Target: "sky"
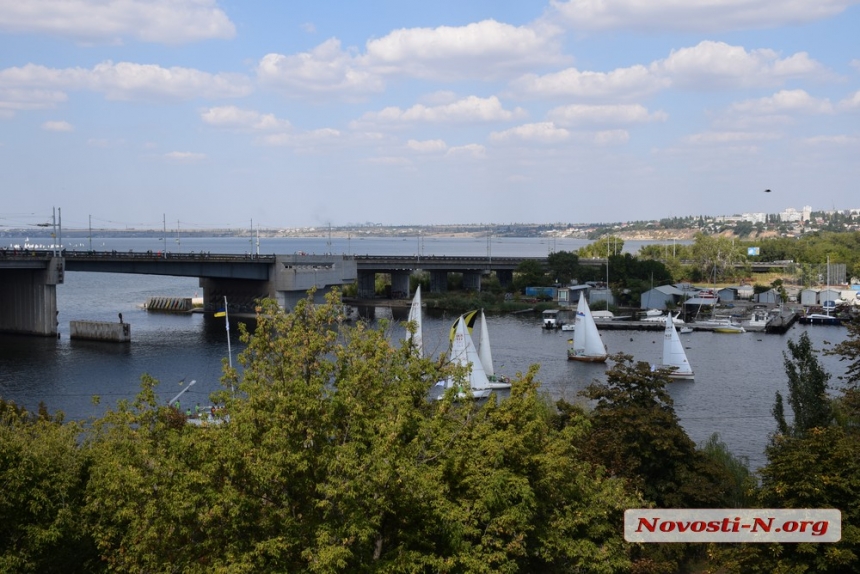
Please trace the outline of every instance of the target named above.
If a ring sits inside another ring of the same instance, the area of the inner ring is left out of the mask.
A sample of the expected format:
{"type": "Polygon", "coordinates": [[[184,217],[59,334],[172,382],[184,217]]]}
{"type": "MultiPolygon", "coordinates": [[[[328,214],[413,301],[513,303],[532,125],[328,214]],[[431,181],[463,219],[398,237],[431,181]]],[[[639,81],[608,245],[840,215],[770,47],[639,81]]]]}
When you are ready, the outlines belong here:
{"type": "Polygon", "coordinates": [[[0,229],[48,221],[58,207],[65,228],[333,227],[369,223],[388,225],[623,222],[686,216],[776,213],[788,207],[822,210],[860,208],[860,0],[438,0],[434,2],[298,0],[0,0],[0,229]]]}

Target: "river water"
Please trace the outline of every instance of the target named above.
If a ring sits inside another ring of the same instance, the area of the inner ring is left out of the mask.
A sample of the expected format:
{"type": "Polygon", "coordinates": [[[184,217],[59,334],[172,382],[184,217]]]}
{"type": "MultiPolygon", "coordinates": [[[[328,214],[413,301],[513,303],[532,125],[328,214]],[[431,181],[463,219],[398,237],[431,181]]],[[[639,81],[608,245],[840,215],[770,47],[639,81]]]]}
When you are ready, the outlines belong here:
{"type": "MultiPolygon", "coordinates": [[[[0,335],[0,396],[34,410],[43,401],[51,411],[62,410],[68,418],[81,419],[100,416],[108,406],[137,394],[141,374],[148,373],[160,381],[159,394],[166,402],[185,387],[179,381],[198,381],[182,398],[183,405],[207,404],[209,393],[219,388],[222,363],[227,358],[228,335],[223,320],[198,314],[174,315],[147,312],[141,307],[150,296],[190,297],[200,293],[197,279],[160,276],[67,272],[64,284],[57,287],[60,339],[0,335]],[[131,327],[132,343],[114,344],[69,339],[70,320],[117,321],[118,312],[131,327]],[[101,396],[101,405],[93,405],[92,395],[101,396]]],[[[775,428],[771,412],[776,390],[787,393],[782,354],[787,351],[786,341],[807,331],[816,349],[823,349],[846,338],[846,328],[796,325],[784,336],[751,332],[737,335],[698,332],[681,336],[696,377],[695,381],[675,381],[669,388],[680,421],[692,439],[700,444],[717,431],[735,455],[748,457],[752,469],[762,465],[768,436],[775,428]]],[[[539,316],[525,315],[487,316],[497,372],[510,375],[526,371],[532,363],[540,366],[538,377],[544,391],[553,398],[579,401],[578,392],[591,382],[603,379],[607,366],[567,361],[566,354],[570,333],[542,330],[539,316]]],[[[415,254],[420,247],[422,255],[468,255],[543,256],[553,250],[573,251],[589,242],[583,240],[491,239],[451,239],[411,237],[406,239],[370,238],[261,239],[260,253],[326,252],[378,255],[415,254]]],[[[641,361],[660,362],[663,333],[650,331],[600,331],[610,353],[624,352],[641,361]]],[[[256,250],[256,245],[239,238],[182,238],[180,243],[166,246],[173,251],[209,251],[213,253],[239,253],[256,250]]],[[[424,339],[428,352],[436,354],[447,348],[447,334],[454,317],[425,316],[424,339]]],[[[93,239],[93,248],[142,251],[163,249],[165,242],[154,239],[100,239],[93,239]]],[[[395,339],[404,338],[405,311],[378,307],[376,317],[394,318],[390,335],[395,339]]],[[[821,356],[822,363],[833,375],[832,385],[845,368],[835,357],[821,356]]],[[[236,318],[231,318],[230,342],[233,362],[242,348],[238,338],[236,318]]],[[[65,241],[67,248],[89,249],[88,239],[65,241]]],[[[635,251],[639,245],[628,241],[624,251],[635,251]]]]}

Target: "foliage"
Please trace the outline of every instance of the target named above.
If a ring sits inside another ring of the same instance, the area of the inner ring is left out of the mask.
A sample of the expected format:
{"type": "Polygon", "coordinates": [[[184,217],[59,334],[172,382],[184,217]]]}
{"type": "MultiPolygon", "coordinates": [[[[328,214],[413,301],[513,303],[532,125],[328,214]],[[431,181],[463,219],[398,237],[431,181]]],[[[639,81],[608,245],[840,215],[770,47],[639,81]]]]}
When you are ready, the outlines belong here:
{"type": "Polygon", "coordinates": [[[624,509],[642,503],[625,492],[623,482],[605,477],[600,468],[586,462],[577,447],[589,429],[585,415],[571,416],[562,428],[539,394],[534,370],[514,381],[509,398],[498,403],[455,402],[451,393],[442,401],[427,400],[434,382],[449,376],[463,376],[463,368],[418,357],[409,345],[393,345],[384,328],[345,327],[335,293],[322,306],[305,299],[286,315],[271,301],[262,302],[254,335],[243,331],[242,375],[227,371],[224,382],[239,382],[235,398],[225,388],[216,398],[224,403],[230,420],[204,428],[184,424],[172,408],[157,404],[152,379],[144,378],[140,395],[133,403],[123,402],[95,424],[91,442],[94,464],[87,494],[87,518],[105,564],[113,571],[251,572],[270,571],[309,572],[621,572],[631,566],[619,527],[624,509]]]}
{"type": "Polygon", "coordinates": [[[76,442],[82,427],[76,423],[62,423],[62,416],[53,419],[42,409],[40,415],[32,415],[25,410],[0,400],[0,518],[0,571],[26,573],[93,572],[97,561],[95,548],[80,523],[88,466],[87,458],[76,442]]]}
{"type": "Polygon", "coordinates": [[[548,265],[549,273],[553,278],[555,283],[562,285],[569,285],[572,279],[578,277],[579,266],[578,262],[580,258],[574,253],[563,251],[557,251],[548,255],[548,265]]]}
{"type": "MultiPolygon", "coordinates": [[[[654,370],[645,362],[634,363],[631,356],[615,355],[613,366],[607,371],[606,382],[591,384],[583,393],[595,403],[590,418],[593,430],[585,439],[583,451],[589,460],[606,468],[612,474],[623,478],[650,503],[660,508],[721,508],[734,505],[744,498],[748,484],[740,475],[736,464],[727,464],[728,458],[699,451],[680,425],[674,410],[673,402],[665,387],[669,382],[667,370],[654,370]]],[[[642,548],[633,553],[638,570],[644,572],[676,572],[685,563],[701,555],[702,547],[695,545],[671,545],[642,548]]],[[[571,409],[562,407],[564,413],[571,409]]]]}
{"type": "Polygon", "coordinates": [[[830,399],[827,394],[828,383],[830,376],[822,367],[812,347],[808,334],[803,332],[797,342],[787,340],[790,356],[783,353],[785,370],[788,380],[788,402],[794,416],[793,424],[787,423],[784,412],[783,399],[781,393],[777,391],[773,412],[780,434],[799,437],[804,436],[812,428],[828,426],[833,420],[833,410],[830,399]]]}
{"type": "Polygon", "coordinates": [[[513,283],[515,290],[521,292],[527,287],[532,286],[547,286],[551,285],[551,280],[546,273],[542,264],[536,260],[526,260],[519,264],[515,272],[513,283]]]}
{"type": "MultiPolygon", "coordinates": [[[[723,282],[737,277],[739,273],[735,266],[747,262],[745,248],[728,238],[711,236],[699,233],[695,236],[691,251],[691,257],[698,272],[697,280],[703,280],[711,282],[723,282]]],[[[742,270],[743,276],[748,275],[747,270],[742,270]]]]}
{"type": "Polygon", "coordinates": [[[848,330],[848,334],[846,338],[825,353],[829,355],[837,355],[841,358],[838,360],[848,362],[844,378],[844,382],[852,388],[857,389],[860,385],[860,316],[855,316],[851,321],[843,323],[848,330]]]}
{"type": "Polygon", "coordinates": [[[577,251],[577,255],[581,258],[598,258],[602,259],[612,255],[616,255],[623,252],[624,241],[620,237],[613,235],[604,235],[592,243],[581,248],[577,251]]]}

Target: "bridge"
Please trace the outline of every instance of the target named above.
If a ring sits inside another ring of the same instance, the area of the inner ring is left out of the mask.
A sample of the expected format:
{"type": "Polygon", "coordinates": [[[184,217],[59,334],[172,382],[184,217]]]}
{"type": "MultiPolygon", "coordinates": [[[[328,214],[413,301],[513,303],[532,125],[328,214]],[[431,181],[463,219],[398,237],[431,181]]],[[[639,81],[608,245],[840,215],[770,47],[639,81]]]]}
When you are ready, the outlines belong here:
{"type": "MultiPolygon", "coordinates": [[[[511,283],[515,269],[525,261],[531,260],[546,265],[546,257],[418,256],[321,255],[300,253],[288,255],[276,255],[94,251],[74,251],[16,250],[2,249],[0,253],[0,332],[57,336],[57,315],[56,288],[63,283],[65,271],[119,273],[197,277],[204,296],[204,312],[218,311],[226,297],[232,311],[251,310],[259,298],[273,298],[288,311],[314,287],[319,301],[334,287],[357,283],[358,298],[374,298],[376,274],[390,274],[392,294],[405,298],[410,293],[409,276],[419,269],[429,274],[431,292],[443,292],[448,289],[448,273],[462,273],[464,288],[480,292],[482,276],[495,273],[503,286],[511,283]]],[[[579,264],[601,266],[606,264],[606,259],[580,259],[579,264]]],[[[783,264],[758,264],[754,268],[784,268],[783,264]]]]}
{"type": "Polygon", "coordinates": [[[409,274],[420,269],[430,273],[432,291],[446,291],[448,286],[448,272],[463,273],[465,288],[480,290],[480,276],[496,272],[503,284],[509,283],[517,266],[530,258],[545,264],[546,258],[377,256],[321,255],[300,253],[288,255],[276,255],[94,251],[77,252],[66,250],[61,253],[42,250],[0,250],[0,332],[7,332],[51,336],[57,336],[57,286],[62,284],[66,271],[139,274],[196,277],[202,290],[204,312],[214,312],[221,308],[226,297],[231,311],[251,310],[259,298],[273,298],[288,311],[312,289],[316,289],[315,297],[320,300],[334,287],[357,283],[359,298],[373,298],[375,294],[375,278],[378,273],[391,274],[392,292],[409,295],[409,274]]]}

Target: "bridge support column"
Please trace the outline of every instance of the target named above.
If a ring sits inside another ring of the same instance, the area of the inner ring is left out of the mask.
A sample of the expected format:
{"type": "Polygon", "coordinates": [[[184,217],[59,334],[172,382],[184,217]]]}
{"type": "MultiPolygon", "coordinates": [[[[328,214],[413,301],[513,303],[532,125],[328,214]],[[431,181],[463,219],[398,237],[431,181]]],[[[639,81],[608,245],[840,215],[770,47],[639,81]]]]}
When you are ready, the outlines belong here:
{"type": "Polygon", "coordinates": [[[0,331],[4,332],[57,337],[58,315],[55,285],[63,283],[64,271],[64,262],[62,258],[54,257],[47,260],[44,268],[16,268],[0,270],[0,331]]]}
{"type": "Polygon", "coordinates": [[[369,299],[375,297],[375,272],[361,271],[357,271],[357,297],[363,299],[369,299]]]}
{"type": "Polygon", "coordinates": [[[512,284],[513,280],[513,271],[509,270],[497,270],[496,275],[498,279],[501,286],[506,287],[512,284]]]}
{"type": "Polygon", "coordinates": [[[201,278],[199,284],[203,291],[203,307],[205,312],[215,312],[223,308],[226,295],[229,313],[255,313],[256,300],[272,296],[269,290],[269,282],[263,281],[232,279],[201,278]]]}
{"type": "Polygon", "coordinates": [[[448,276],[447,271],[440,271],[430,270],[430,292],[439,293],[447,292],[448,288],[448,276]]]}
{"type": "Polygon", "coordinates": [[[482,271],[469,271],[463,273],[463,281],[462,285],[465,290],[480,292],[481,288],[481,283],[482,271]]]}
{"type": "Polygon", "coordinates": [[[410,290],[409,280],[410,274],[408,271],[396,271],[391,273],[392,289],[392,298],[405,298],[409,296],[410,290]]]}

